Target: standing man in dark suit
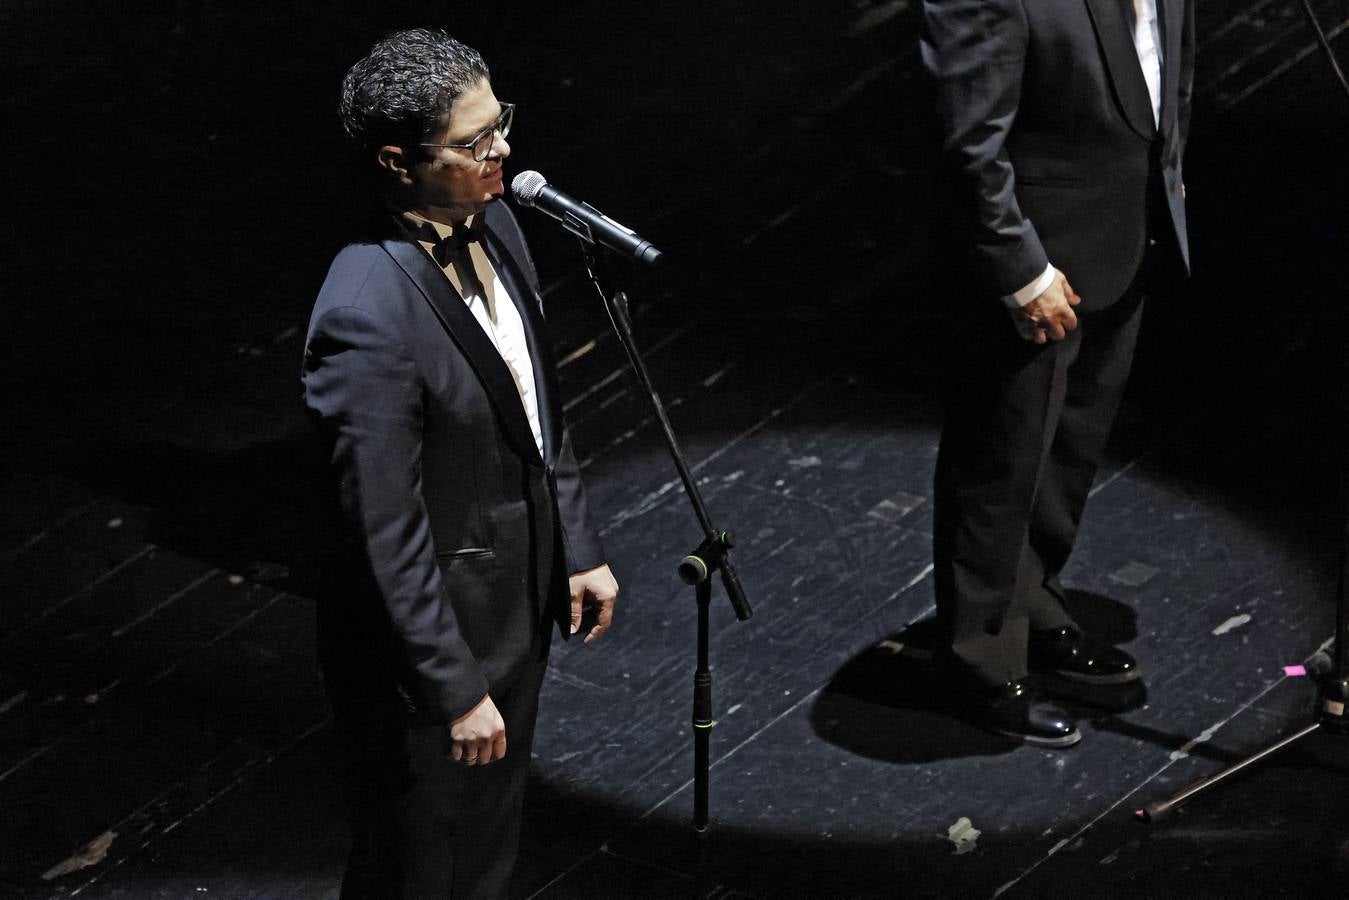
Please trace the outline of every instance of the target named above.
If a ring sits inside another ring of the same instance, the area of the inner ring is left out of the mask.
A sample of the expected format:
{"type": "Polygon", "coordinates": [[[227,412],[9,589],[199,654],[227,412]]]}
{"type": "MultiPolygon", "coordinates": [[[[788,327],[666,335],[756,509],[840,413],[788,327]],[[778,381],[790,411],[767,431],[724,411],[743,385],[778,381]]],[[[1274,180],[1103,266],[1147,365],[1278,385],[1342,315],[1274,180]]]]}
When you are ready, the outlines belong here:
{"type": "Polygon", "coordinates": [[[309,325],[303,376],[306,400],[327,443],[348,539],[319,605],[321,662],[344,752],[354,837],[342,898],[493,898],[505,895],[515,855],[536,710],[554,620],[566,634],[578,632],[587,606],[587,644],[609,628],[617,586],[587,515],[586,498],[562,418],[552,358],[543,323],[537,274],[513,215],[499,202],[514,108],[497,100],[481,56],[442,32],[412,30],[387,36],[346,74],[341,105],[343,122],[377,188],[372,233],[340,251],[322,288],[309,325]]]}
{"type": "Polygon", "coordinates": [[[1026,686],[1028,671],[1044,669],[1089,684],[1123,683],[1139,677],[1132,657],[1077,628],[1065,609],[1059,575],[1066,564],[1091,484],[1127,379],[1145,297],[1155,286],[1189,272],[1181,164],[1188,124],[1193,67],[1193,0],[924,0],[923,62],[935,88],[937,123],[955,188],[951,205],[967,252],[970,283],[947,282],[957,344],[935,481],[934,570],[939,619],[949,639],[951,669],[980,722],[995,730],[1049,746],[1068,746],[1081,738],[1073,719],[1026,686]]]}

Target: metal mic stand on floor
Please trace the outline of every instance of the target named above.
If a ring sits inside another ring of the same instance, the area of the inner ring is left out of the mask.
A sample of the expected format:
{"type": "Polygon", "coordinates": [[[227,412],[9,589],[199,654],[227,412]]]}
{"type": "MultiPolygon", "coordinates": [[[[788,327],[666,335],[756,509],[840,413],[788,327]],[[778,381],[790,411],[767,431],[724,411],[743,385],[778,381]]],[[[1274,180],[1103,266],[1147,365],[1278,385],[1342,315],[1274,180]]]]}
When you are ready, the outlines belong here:
{"type": "MultiPolygon", "coordinates": [[[[1315,722],[1219,772],[1192,785],[1164,800],[1151,802],[1134,812],[1135,818],[1141,822],[1152,823],[1164,819],[1178,806],[1186,801],[1307,736],[1322,730],[1341,735],[1349,734],[1349,722],[1346,718],[1346,707],[1349,703],[1349,635],[1349,617],[1347,613],[1346,584],[1349,580],[1349,515],[1346,515],[1342,543],[1341,569],[1337,591],[1337,610],[1333,670],[1321,681],[1318,716],[1315,722]]],[[[1349,476],[1346,476],[1345,493],[1349,497],[1349,476]]]]}
{"type": "MultiPolygon", "coordinates": [[[[1323,730],[1340,735],[1349,734],[1349,721],[1346,717],[1346,707],[1349,703],[1349,600],[1345,597],[1349,583],[1349,457],[1343,460],[1341,560],[1337,591],[1337,608],[1332,671],[1321,681],[1317,721],[1223,770],[1188,787],[1167,799],[1150,803],[1135,811],[1135,819],[1146,823],[1157,822],[1171,813],[1177,806],[1307,736],[1323,730]]],[[[1328,40],[1307,0],[1301,0],[1302,9],[1331,65],[1334,74],[1349,100],[1349,84],[1334,55],[1328,40]]],[[[1341,360],[1342,398],[1349,395],[1349,350],[1341,360]]],[[[1341,418],[1342,427],[1349,429],[1349,405],[1345,405],[1341,418]]]]}
{"type": "Polygon", "coordinates": [[[695,670],[692,719],[694,743],[694,804],[693,827],[699,839],[698,892],[702,896],[707,866],[707,836],[709,828],[709,807],[708,794],[711,730],[714,726],[712,698],[712,679],[709,662],[709,613],[712,591],[712,574],[718,572],[738,621],[751,618],[752,610],[728,556],[734,544],[734,534],[714,527],[676,438],[662,402],[653,385],[633,337],[626,295],[622,291],[608,292],[604,285],[603,271],[592,242],[578,235],[587,273],[604,303],[615,332],[649,401],[687,496],[705,537],[678,565],[678,574],[683,581],[696,589],[697,617],[697,661],[695,670]]]}

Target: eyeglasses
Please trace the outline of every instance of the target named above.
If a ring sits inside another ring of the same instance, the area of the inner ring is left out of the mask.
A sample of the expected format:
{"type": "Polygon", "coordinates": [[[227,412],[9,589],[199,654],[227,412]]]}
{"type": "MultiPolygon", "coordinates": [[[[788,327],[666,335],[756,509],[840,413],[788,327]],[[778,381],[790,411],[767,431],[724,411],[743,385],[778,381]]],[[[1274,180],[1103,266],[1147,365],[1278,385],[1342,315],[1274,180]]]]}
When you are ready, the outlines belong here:
{"type": "Polygon", "coordinates": [[[471,149],[474,162],[480,162],[487,158],[495,142],[495,137],[498,132],[503,139],[510,133],[516,104],[504,103],[499,117],[490,125],[467,142],[461,143],[420,143],[420,147],[471,149]]]}

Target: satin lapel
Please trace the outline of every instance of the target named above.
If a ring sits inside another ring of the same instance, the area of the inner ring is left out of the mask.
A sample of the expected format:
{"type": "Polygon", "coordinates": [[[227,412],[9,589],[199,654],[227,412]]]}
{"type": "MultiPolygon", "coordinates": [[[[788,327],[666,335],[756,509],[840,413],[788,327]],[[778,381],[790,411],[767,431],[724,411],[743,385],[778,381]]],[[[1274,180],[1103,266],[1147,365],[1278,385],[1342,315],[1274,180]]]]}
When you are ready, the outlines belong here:
{"type": "Polygon", "coordinates": [[[1130,27],[1131,15],[1125,5],[1131,0],[1085,0],[1102,53],[1107,63],[1117,100],[1127,122],[1141,136],[1150,140],[1156,132],[1152,111],[1151,101],[1133,40],[1130,27]]]}
{"type": "Polygon", "coordinates": [[[463,354],[482,382],[512,443],[524,458],[538,459],[537,448],[514,381],[499,353],[461,298],[444,275],[418,246],[408,241],[394,238],[383,242],[383,247],[418,287],[453,342],[463,354]]]}
{"type": "Polygon", "coordinates": [[[1164,130],[1169,133],[1176,128],[1176,104],[1178,95],[1181,54],[1181,36],[1183,29],[1184,6],[1185,0],[1157,0],[1159,21],[1161,25],[1163,52],[1162,64],[1163,82],[1161,118],[1164,130]]]}
{"type": "Polygon", "coordinates": [[[513,255],[502,240],[491,229],[485,229],[484,248],[493,266],[521,315],[534,372],[539,417],[544,446],[544,460],[550,465],[555,462],[561,436],[560,392],[552,353],[545,336],[546,332],[539,302],[513,255]]]}

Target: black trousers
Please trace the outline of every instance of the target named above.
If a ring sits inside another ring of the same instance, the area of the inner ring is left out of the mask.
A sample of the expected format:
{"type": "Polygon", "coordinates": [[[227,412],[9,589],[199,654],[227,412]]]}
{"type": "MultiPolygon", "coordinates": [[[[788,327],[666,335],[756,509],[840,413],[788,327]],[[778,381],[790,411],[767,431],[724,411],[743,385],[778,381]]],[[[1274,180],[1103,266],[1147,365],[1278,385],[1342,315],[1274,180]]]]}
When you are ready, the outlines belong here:
{"type": "Polygon", "coordinates": [[[353,840],[340,896],[342,900],[471,900],[507,897],[515,862],[539,696],[546,667],[546,647],[542,647],[509,690],[492,696],[506,724],[507,758],[484,766],[466,766],[447,757],[450,744],[447,725],[417,725],[396,695],[372,696],[330,692],[341,747],[353,840]]]}
{"type": "Polygon", "coordinates": [[[1146,261],[1125,296],[1096,311],[1078,309],[1079,327],[1062,341],[1038,345],[1019,337],[1006,309],[994,298],[970,310],[955,334],[952,371],[946,381],[946,413],[935,476],[934,581],[939,622],[955,656],[991,685],[1026,676],[1028,630],[1070,625],[1059,577],[1071,553],[1085,503],[1128,379],[1152,265],[1146,261]]]}

